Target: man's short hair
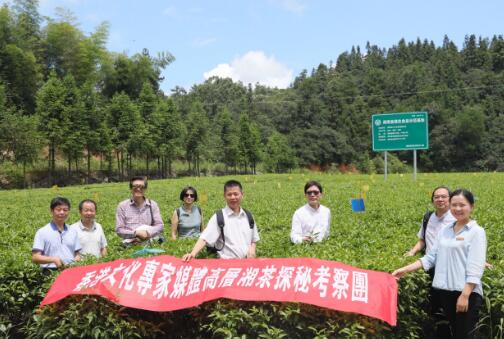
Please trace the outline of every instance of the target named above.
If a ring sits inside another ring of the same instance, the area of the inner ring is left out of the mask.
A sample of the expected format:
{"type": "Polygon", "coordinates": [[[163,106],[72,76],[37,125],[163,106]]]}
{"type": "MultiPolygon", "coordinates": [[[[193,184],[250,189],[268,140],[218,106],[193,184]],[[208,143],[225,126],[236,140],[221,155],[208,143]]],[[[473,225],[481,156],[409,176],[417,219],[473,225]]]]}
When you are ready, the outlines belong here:
{"type": "Polygon", "coordinates": [[[79,210],[79,212],[82,212],[83,206],[86,203],[92,203],[94,205],[96,213],[97,211],[97,205],[95,201],[91,199],[85,199],[81,201],[78,206],[79,210]]]}
{"type": "Polygon", "coordinates": [[[226,193],[227,189],[230,188],[235,187],[239,187],[240,191],[243,191],[242,186],[240,182],[236,180],[228,180],[224,185],[224,193],[226,193]]]}
{"type": "Polygon", "coordinates": [[[451,191],[447,186],[443,185],[437,187],[432,191],[431,198],[431,202],[434,202],[434,196],[436,191],[440,189],[444,189],[447,190],[448,194],[449,197],[451,195],[451,191]]]}
{"type": "Polygon", "coordinates": [[[70,202],[67,198],[63,197],[56,197],[52,199],[50,203],[50,209],[53,210],[57,207],[62,205],[66,205],[70,210],[71,206],[70,202]]]}
{"type": "Polygon", "coordinates": [[[139,180],[143,181],[144,183],[144,188],[147,189],[148,182],[147,181],[147,177],[145,176],[135,176],[131,178],[129,184],[130,189],[134,188],[133,187],[133,182],[139,180]]]}
{"type": "Polygon", "coordinates": [[[307,191],[311,186],[316,186],[319,190],[321,194],[323,191],[321,184],[319,182],[312,180],[307,182],[304,187],[304,191],[305,195],[307,191]]]}
{"type": "Polygon", "coordinates": [[[198,196],[197,192],[195,188],[191,186],[188,186],[183,188],[180,194],[180,200],[183,201],[186,193],[189,191],[193,191],[194,193],[194,202],[197,202],[198,200],[198,196]]]}

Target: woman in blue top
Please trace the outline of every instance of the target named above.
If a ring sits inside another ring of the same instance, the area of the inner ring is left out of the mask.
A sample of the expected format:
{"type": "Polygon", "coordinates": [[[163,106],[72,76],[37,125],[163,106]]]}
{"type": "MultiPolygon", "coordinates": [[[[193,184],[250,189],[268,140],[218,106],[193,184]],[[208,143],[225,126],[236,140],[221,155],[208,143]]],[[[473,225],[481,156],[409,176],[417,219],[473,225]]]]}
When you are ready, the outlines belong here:
{"type": "Polygon", "coordinates": [[[177,240],[177,235],[181,238],[198,238],[203,228],[203,217],[200,207],[193,205],[198,199],[196,188],[189,186],[183,189],[180,194],[180,200],[184,202],[181,207],[177,208],[173,213],[171,220],[171,235],[173,240],[177,240]]]}
{"type": "Polygon", "coordinates": [[[485,267],[486,253],[486,235],[484,229],[470,218],[474,205],[474,198],[471,192],[464,189],[458,189],[450,194],[450,209],[457,222],[443,227],[439,232],[432,250],[419,260],[397,270],[392,273],[398,279],[407,273],[417,270],[423,267],[426,271],[435,265],[435,271],[432,286],[438,291],[437,295],[450,325],[452,338],[474,338],[476,326],[479,319],[478,311],[483,301],[483,293],[481,279],[485,267]]]}

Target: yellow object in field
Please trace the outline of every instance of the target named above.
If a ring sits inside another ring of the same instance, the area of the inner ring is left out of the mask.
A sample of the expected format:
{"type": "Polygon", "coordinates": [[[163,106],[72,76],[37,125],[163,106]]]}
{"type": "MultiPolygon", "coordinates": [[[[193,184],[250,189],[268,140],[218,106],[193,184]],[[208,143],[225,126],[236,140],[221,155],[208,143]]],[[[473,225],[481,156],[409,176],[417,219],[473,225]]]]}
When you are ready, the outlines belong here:
{"type": "Polygon", "coordinates": [[[206,192],[201,192],[199,195],[199,199],[198,199],[201,204],[203,204],[207,203],[208,199],[208,196],[206,192]]]}

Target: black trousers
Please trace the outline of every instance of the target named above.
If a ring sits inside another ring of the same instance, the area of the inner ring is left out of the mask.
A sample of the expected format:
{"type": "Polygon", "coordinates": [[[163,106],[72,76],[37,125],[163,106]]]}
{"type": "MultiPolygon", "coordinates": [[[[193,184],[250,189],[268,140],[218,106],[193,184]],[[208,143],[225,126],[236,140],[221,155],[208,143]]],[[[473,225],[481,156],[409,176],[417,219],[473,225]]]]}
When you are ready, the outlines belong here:
{"type": "Polygon", "coordinates": [[[482,296],[475,292],[471,293],[469,300],[468,311],[456,313],[456,306],[457,300],[461,293],[460,291],[452,291],[437,289],[433,289],[434,293],[433,297],[436,298],[443,310],[443,312],[450,325],[451,335],[444,338],[475,338],[476,326],[479,319],[479,310],[483,302],[482,296]]]}
{"type": "Polygon", "coordinates": [[[429,309],[429,313],[434,323],[434,331],[436,339],[442,339],[451,338],[451,333],[449,323],[446,316],[441,303],[441,298],[439,294],[439,289],[432,288],[432,283],[434,276],[434,272],[435,270],[434,267],[427,272],[430,277],[430,281],[429,302],[430,306],[429,309]]]}

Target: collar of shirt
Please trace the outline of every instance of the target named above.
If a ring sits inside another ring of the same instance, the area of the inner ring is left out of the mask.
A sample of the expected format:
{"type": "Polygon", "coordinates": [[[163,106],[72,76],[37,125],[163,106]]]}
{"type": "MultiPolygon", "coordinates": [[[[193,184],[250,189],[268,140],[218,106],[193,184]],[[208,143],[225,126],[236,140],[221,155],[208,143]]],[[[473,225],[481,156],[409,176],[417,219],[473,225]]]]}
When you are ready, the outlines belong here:
{"type": "Polygon", "coordinates": [[[79,220],[79,222],[78,226],[79,226],[81,230],[86,231],[94,231],[96,227],[95,222],[94,220],[91,228],[86,227],[82,222],[82,220],[79,220]]]}
{"type": "Polygon", "coordinates": [[[321,207],[320,203],[317,209],[316,209],[312,207],[307,203],[306,205],[305,203],[306,208],[310,211],[314,213],[318,213],[316,212],[320,211],[320,205],[321,207]]]}
{"type": "MultiPolygon", "coordinates": [[[[224,207],[224,212],[227,216],[236,215],[236,214],[227,204],[225,208],[224,207]]],[[[240,213],[239,211],[238,216],[241,216],[245,214],[245,213],[241,207],[240,208],[240,213]]]]}
{"type": "MultiPolygon", "coordinates": [[[[56,224],[52,221],[51,220],[50,224],[53,229],[54,230],[60,232],[61,232],[56,224]]],[[[67,231],[68,229],[68,227],[66,223],[65,222],[63,232],[67,231]]]]}
{"type": "Polygon", "coordinates": [[[450,212],[449,210],[447,211],[442,215],[439,218],[436,213],[433,213],[433,214],[438,221],[442,221],[450,212]]]}
{"type": "MultiPolygon", "coordinates": [[[[144,195],[144,202],[142,206],[140,207],[147,206],[151,205],[150,199],[147,199],[144,195]]],[[[130,206],[136,206],[136,204],[133,198],[130,198],[130,206]]]]}
{"type": "MultiPolygon", "coordinates": [[[[476,225],[477,225],[476,221],[474,220],[470,220],[467,224],[462,227],[459,231],[460,232],[465,229],[470,229],[476,225]]],[[[456,222],[455,221],[451,227],[454,231],[454,228],[456,224],[456,222]]]]}

